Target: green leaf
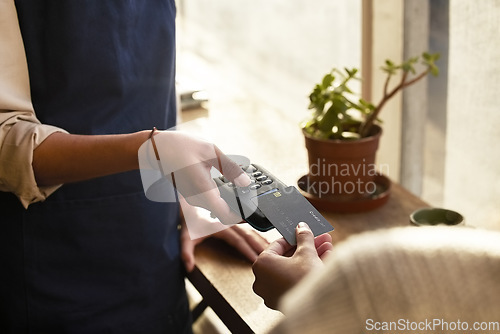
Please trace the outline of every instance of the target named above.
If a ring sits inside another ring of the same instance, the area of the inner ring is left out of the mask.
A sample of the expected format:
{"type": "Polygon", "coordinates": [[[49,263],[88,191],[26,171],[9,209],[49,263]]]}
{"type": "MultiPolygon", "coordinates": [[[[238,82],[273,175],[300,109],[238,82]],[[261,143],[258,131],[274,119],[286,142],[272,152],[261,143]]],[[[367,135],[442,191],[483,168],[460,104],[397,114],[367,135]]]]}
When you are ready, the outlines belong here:
{"type": "Polygon", "coordinates": [[[354,78],[356,74],[358,71],[358,69],[357,68],[347,69],[349,68],[344,68],[344,69],[347,74],[349,78],[354,78]]]}
{"type": "Polygon", "coordinates": [[[335,88],[333,92],[338,95],[343,95],[343,93],[345,93],[354,94],[351,89],[344,84],[345,85],[341,85],[335,88]]]}
{"type": "Polygon", "coordinates": [[[404,72],[410,72],[414,74],[415,72],[415,70],[412,62],[410,61],[406,61],[408,62],[405,62],[401,65],[404,72]]]}
{"type": "Polygon", "coordinates": [[[389,74],[388,75],[392,76],[393,75],[396,73],[397,68],[393,66],[386,66],[384,67],[384,66],[380,68],[385,72],[389,74]]]}
{"type": "Polygon", "coordinates": [[[329,87],[335,79],[335,78],[332,74],[328,73],[330,74],[326,74],[323,79],[322,82],[321,88],[325,89],[329,87]]]}
{"type": "Polygon", "coordinates": [[[332,103],[321,119],[318,123],[318,128],[322,131],[328,131],[332,129],[336,124],[340,124],[339,114],[340,114],[349,108],[345,104],[341,99],[335,99],[332,103]]]}

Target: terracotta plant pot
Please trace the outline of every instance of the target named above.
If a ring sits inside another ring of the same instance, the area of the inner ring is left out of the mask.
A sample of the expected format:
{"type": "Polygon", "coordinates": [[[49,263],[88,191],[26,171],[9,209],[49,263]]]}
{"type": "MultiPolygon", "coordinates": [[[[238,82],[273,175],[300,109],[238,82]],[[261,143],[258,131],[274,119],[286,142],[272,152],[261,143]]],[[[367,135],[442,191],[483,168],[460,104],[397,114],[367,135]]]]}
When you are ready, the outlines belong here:
{"type": "Polygon", "coordinates": [[[320,198],[326,198],[336,201],[343,201],[358,200],[361,198],[365,198],[376,191],[376,184],[374,180],[377,175],[375,167],[375,158],[382,130],[379,126],[374,126],[370,136],[364,138],[352,140],[325,140],[314,138],[304,132],[305,144],[308,151],[309,165],[308,183],[306,191],[320,198]]]}

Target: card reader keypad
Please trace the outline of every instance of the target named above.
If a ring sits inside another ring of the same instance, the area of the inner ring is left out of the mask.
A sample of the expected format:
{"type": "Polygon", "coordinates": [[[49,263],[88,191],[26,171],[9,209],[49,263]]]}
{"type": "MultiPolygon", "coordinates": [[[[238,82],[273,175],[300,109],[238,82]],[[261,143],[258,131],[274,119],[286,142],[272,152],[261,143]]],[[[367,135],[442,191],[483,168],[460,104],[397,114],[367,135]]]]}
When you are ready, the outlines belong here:
{"type": "Polygon", "coordinates": [[[265,169],[255,164],[251,164],[241,168],[249,177],[251,181],[250,185],[246,187],[238,187],[223,176],[213,178],[218,187],[221,196],[229,205],[234,212],[241,215],[244,220],[259,231],[266,231],[275,227],[271,223],[251,199],[267,193],[286,188],[287,186],[265,169]]]}
{"type": "MultiPolygon", "coordinates": [[[[275,188],[273,184],[274,183],[273,179],[268,176],[265,172],[260,170],[256,167],[252,165],[248,166],[242,167],[243,171],[245,171],[251,180],[251,184],[247,187],[252,190],[258,190],[257,195],[261,194],[275,188]]],[[[219,179],[225,184],[233,189],[236,186],[222,175],[219,179]]]]}
{"type": "Polygon", "coordinates": [[[250,178],[251,182],[250,189],[254,190],[258,190],[257,195],[259,195],[272,189],[275,188],[273,184],[274,182],[272,178],[268,176],[265,172],[259,169],[254,165],[250,165],[242,168],[247,174],[250,178]]]}

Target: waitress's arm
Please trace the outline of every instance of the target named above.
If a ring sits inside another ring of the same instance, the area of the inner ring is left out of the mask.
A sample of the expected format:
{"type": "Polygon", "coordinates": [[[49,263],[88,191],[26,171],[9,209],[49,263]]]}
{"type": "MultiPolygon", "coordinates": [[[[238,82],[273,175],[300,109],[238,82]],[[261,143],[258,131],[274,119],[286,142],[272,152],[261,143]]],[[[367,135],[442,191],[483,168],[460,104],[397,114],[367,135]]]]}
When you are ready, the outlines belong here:
{"type": "Polygon", "coordinates": [[[48,186],[52,185],[86,180],[102,176],[138,169],[138,149],[148,138],[150,131],[147,130],[129,134],[107,135],[76,135],[58,132],[51,134],[33,151],[33,168],[36,181],[39,186],[48,186]]]}
{"type": "Polygon", "coordinates": [[[49,136],[57,132],[66,132],[62,129],[43,124],[36,118],[31,101],[27,64],[25,54],[24,47],[19,27],[14,1],[0,1],[0,191],[11,192],[17,196],[25,207],[34,202],[43,200],[61,185],[38,186],[36,182],[32,167],[33,150],[49,136]]]}
{"type": "Polygon", "coordinates": [[[28,69],[22,37],[20,30],[14,1],[0,1],[0,191],[12,192],[19,198],[25,207],[32,203],[43,200],[64,183],[83,180],[138,168],[137,149],[147,139],[148,131],[144,131],[126,135],[88,136],[70,135],[63,129],[41,123],[36,117],[31,100],[28,69]]]}
{"type": "Polygon", "coordinates": [[[147,139],[152,135],[152,130],[144,130],[137,133],[113,135],[75,135],[64,133],[54,133],[49,136],[33,151],[33,169],[36,181],[39,186],[43,186],[80,181],[139,168],[139,149],[145,143],[144,147],[148,152],[148,166],[157,154],[161,161],[162,171],[166,176],[175,175],[175,187],[186,199],[189,204],[207,209],[214,213],[225,225],[234,224],[239,221],[232,212],[227,204],[221,197],[210,173],[211,168],[215,167],[227,178],[238,185],[243,186],[250,184],[250,179],[237,164],[232,161],[213,144],[178,131],[154,131],[154,142],[147,139]]]}

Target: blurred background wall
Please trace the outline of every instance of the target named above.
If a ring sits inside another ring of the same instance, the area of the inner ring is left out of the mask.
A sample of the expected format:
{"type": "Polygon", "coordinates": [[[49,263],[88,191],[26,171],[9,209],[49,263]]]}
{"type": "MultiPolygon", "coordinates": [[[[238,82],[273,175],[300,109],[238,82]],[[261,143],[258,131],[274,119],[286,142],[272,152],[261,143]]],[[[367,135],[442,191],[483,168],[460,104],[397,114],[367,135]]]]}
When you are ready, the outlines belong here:
{"type": "Polygon", "coordinates": [[[467,0],[452,0],[450,4],[450,36],[446,142],[446,156],[444,174],[444,205],[456,208],[464,213],[467,219],[474,225],[500,228],[500,49],[500,0],[489,0],[472,2],[467,0]]]}
{"type": "Polygon", "coordinates": [[[240,0],[236,1],[226,0],[213,1],[195,0],[180,0],[178,4],[178,12],[184,37],[179,42],[182,48],[200,55],[210,62],[233,68],[233,80],[251,95],[287,110],[287,114],[298,121],[307,117],[308,95],[317,81],[334,66],[360,67],[361,57],[361,0],[318,0],[314,1],[300,0],[240,0]]]}

